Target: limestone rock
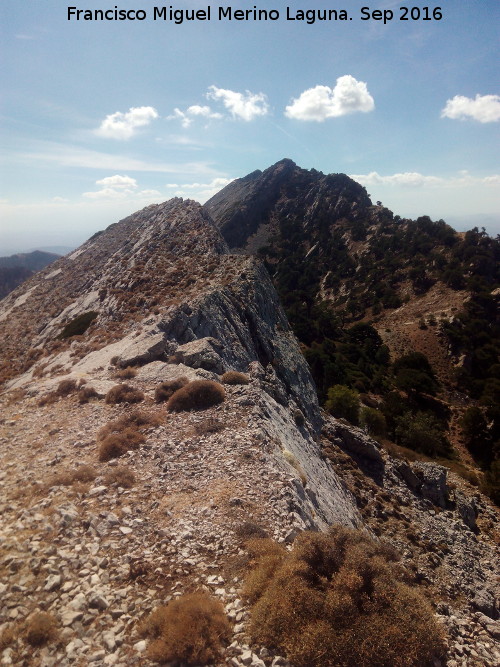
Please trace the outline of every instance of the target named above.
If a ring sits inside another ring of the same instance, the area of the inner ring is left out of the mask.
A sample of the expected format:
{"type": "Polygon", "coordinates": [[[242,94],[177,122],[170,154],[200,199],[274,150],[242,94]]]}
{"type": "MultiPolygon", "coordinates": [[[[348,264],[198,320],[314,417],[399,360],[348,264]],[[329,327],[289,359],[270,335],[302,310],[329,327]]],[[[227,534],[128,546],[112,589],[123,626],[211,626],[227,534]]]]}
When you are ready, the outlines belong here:
{"type": "Polygon", "coordinates": [[[421,481],[420,492],[423,497],[429,500],[434,504],[444,509],[447,505],[447,488],[446,484],[447,478],[447,468],[433,463],[421,462],[416,462],[411,465],[413,471],[421,481]]]}

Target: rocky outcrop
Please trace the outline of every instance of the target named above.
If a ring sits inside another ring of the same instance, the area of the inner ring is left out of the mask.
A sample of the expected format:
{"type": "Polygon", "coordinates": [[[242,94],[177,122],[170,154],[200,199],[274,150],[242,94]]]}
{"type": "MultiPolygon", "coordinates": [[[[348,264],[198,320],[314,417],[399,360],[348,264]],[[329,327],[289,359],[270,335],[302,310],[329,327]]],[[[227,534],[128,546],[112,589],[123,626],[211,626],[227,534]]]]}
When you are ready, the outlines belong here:
{"type": "Polygon", "coordinates": [[[278,220],[288,218],[299,220],[304,230],[309,228],[313,238],[319,222],[329,218],[331,222],[351,215],[354,211],[367,209],[371,204],[365,189],[343,174],[325,175],[313,169],[309,171],[299,168],[292,160],[284,159],[262,172],[257,170],[243,178],[236,179],[205,203],[204,207],[215,221],[230,248],[254,252],[260,247],[265,246],[273,233],[282,233],[278,220]]]}

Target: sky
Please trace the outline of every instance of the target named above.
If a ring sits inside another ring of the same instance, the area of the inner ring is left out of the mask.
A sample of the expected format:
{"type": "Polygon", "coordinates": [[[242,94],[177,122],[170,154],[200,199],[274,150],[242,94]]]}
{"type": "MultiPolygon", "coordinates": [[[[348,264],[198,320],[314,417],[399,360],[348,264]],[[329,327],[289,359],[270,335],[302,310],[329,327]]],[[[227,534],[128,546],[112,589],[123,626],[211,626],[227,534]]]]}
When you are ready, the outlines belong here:
{"type": "Polygon", "coordinates": [[[484,226],[490,234],[500,233],[500,179],[499,150],[500,100],[499,52],[500,0],[466,0],[358,2],[350,0],[329,4],[321,0],[214,3],[186,0],[163,5],[152,0],[2,0],[0,7],[0,146],[0,255],[52,246],[77,246],[95,232],[149,204],[180,196],[203,202],[231,181],[286,157],[304,168],[330,173],[346,173],[364,185],[371,196],[404,218],[425,215],[446,221],[458,230],[484,226]],[[112,10],[130,12],[125,20],[77,20],[76,10],[112,10]],[[236,20],[234,11],[255,9],[270,12],[269,20],[236,20]],[[154,7],[174,8],[179,23],[154,17],[154,7]],[[325,8],[337,10],[339,20],[319,20],[325,8]],[[198,20],[184,20],[197,10],[198,20]],[[210,6],[210,21],[202,19],[210,6]],[[227,14],[219,20],[219,7],[227,14]]]}

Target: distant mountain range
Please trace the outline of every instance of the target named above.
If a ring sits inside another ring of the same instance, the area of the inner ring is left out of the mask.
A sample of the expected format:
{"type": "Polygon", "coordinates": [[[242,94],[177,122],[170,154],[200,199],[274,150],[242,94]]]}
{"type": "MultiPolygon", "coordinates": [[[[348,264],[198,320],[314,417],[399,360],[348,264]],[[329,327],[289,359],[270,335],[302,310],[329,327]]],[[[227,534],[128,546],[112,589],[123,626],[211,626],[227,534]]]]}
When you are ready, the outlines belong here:
{"type": "Polygon", "coordinates": [[[27,253],[20,253],[12,255],[8,257],[0,257],[0,299],[4,297],[19,285],[30,277],[36,272],[58,259],[61,255],[51,252],[47,252],[37,250],[27,253]]]}

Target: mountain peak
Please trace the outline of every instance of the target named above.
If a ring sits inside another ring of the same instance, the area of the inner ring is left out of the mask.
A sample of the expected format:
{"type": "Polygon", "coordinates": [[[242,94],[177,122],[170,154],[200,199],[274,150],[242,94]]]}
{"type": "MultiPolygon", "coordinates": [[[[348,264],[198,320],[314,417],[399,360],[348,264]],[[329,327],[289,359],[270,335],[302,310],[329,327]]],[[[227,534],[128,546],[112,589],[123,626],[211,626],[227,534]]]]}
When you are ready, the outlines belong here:
{"type": "Polygon", "coordinates": [[[251,253],[256,251],[260,245],[266,245],[268,237],[276,231],[271,219],[290,214],[303,217],[304,225],[315,225],[318,219],[318,201],[323,208],[328,209],[328,214],[332,219],[353,214],[357,217],[360,209],[366,209],[372,204],[364,188],[344,174],[334,174],[326,175],[313,169],[309,171],[299,167],[290,159],[284,158],[262,172],[256,171],[243,178],[234,180],[205,203],[204,207],[215,221],[230,248],[251,253]]]}

